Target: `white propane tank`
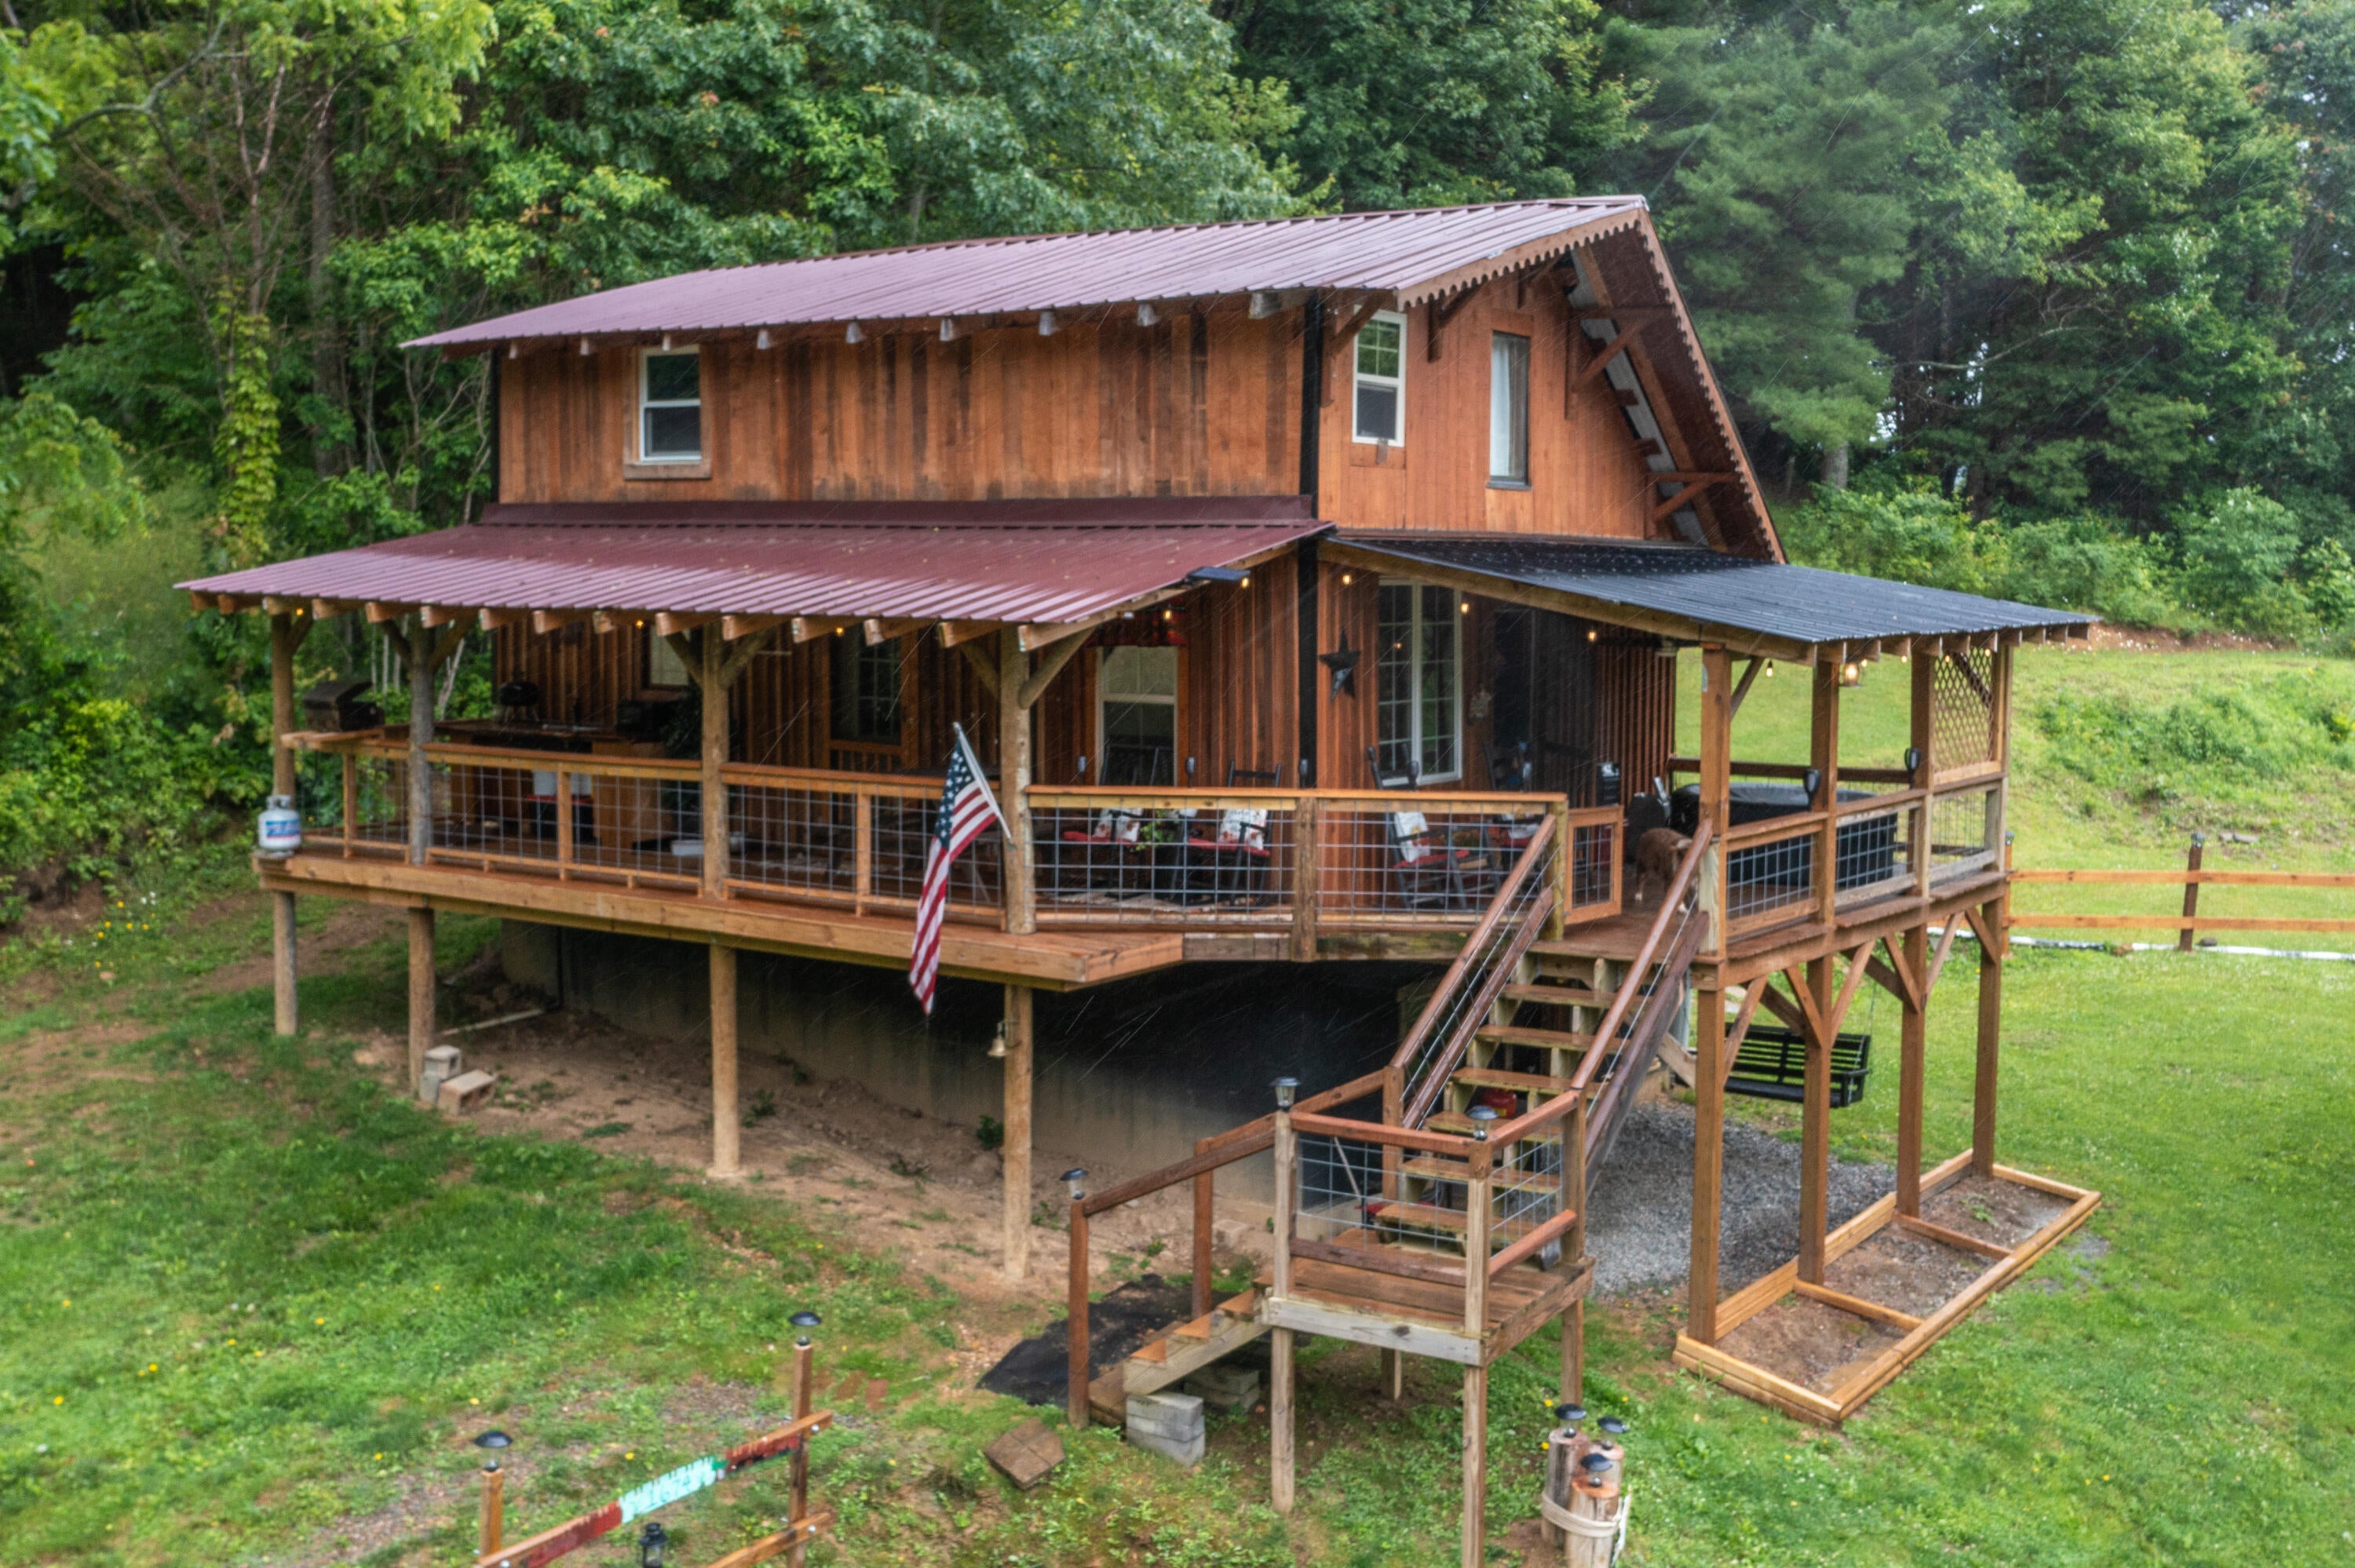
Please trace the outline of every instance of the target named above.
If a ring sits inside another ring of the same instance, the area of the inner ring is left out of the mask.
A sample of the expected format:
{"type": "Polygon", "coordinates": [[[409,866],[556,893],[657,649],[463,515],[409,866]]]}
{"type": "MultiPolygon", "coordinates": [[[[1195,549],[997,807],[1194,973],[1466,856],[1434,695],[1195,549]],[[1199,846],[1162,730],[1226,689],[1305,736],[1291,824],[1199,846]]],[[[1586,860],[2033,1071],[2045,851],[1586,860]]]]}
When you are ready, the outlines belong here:
{"type": "Polygon", "coordinates": [[[300,849],[302,842],[302,818],[289,795],[270,795],[257,821],[257,846],[261,854],[277,856],[289,855],[300,849]]]}

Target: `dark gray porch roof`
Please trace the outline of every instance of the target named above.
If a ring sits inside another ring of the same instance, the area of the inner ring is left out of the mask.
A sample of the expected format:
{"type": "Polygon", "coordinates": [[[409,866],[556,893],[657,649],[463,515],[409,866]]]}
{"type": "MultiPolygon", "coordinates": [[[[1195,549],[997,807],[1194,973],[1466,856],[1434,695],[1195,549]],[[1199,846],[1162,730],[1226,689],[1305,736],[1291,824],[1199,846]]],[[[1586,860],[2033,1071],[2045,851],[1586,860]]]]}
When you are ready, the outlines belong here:
{"type": "Polygon", "coordinates": [[[1749,651],[1796,655],[1802,648],[1918,638],[2010,634],[2013,640],[2083,634],[2095,616],[1816,568],[1755,560],[1694,546],[1539,535],[1343,532],[1326,548],[1379,571],[1444,580],[1473,593],[1508,588],[1535,591],[1505,595],[1606,620],[1691,640],[1720,641],[1749,651]]]}

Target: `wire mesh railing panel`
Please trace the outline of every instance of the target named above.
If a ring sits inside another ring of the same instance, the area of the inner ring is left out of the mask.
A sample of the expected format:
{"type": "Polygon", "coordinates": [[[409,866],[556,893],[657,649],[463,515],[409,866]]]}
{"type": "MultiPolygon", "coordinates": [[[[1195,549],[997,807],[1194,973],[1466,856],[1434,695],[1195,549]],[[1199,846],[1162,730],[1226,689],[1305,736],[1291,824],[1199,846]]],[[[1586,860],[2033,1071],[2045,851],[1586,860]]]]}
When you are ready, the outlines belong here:
{"type": "Polygon", "coordinates": [[[1616,821],[1573,825],[1570,850],[1569,900],[1572,911],[1612,903],[1616,892],[1621,824],[1616,821]]]}
{"type": "Polygon", "coordinates": [[[1778,837],[1756,836],[1730,843],[1725,851],[1724,897],[1728,923],[1784,912],[1796,916],[1804,912],[1815,896],[1815,858],[1821,828],[1812,825],[1778,837]]]}
{"type": "Polygon", "coordinates": [[[1299,812],[1291,799],[1205,798],[1202,805],[1169,805],[1166,792],[1152,805],[1100,800],[1032,807],[1031,825],[1037,895],[1042,918],[1067,916],[1084,924],[1166,926],[1200,922],[1278,927],[1289,924],[1295,905],[1299,812]]]}
{"type": "MultiPolygon", "coordinates": [[[[927,855],[932,843],[940,808],[937,793],[922,796],[874,795],[862,800],[871,848],[867,887],[861,895],[871,903],[913,907],[920,897],[927,855]]],[[[1002,908],[1004,841],[999,829],[993,824],[959,856],[950,869],[948,895],[951,913],[1002,908]]]]}
{"type": "Polygon", "coordinates": [[[1999,784],[1954,791],[1934,797],[1931,809],[1930,878],[1933,885],[1994,868],[1999,864],[1999,784]]]}
{"type": "MultiPolygon", "coordinates": [[[[1463,1158],[1341,1137],[1305,1135],[1299,1139],[1294,1236],[1333,1245],[1390,1248],[1464,1256],[1472,1229],[1467,1208],[1472,1166],[1463,1158]]],[[[1489,1252],[1501,1251],[1561,1213],[1562,1172],[1560,1136],[1529,1139],[1494,1156],[1489,1177],[1489,1252]]]]}
{"type": "Polygon", "coordinates": [[[1413,796],[1401,795],[1399,808],[1370,809],[1357,801],[1329,804],[1324,815],[1319,843],[1318,919],[1328,922],[1468,924],[1479,916],[1514,869],[1545,818],[1544,810],[1480,806],[1413,805],[1413,796]]]}
{"type": "Polygon", "coordinates": [[[1435,1102],[1438,1089],[1462,1060],[1470,1033],[1485,1022],[1491,983],[1526,950],[1532,932],[1528,928],[1551,889],[1558,843],[1550,834],[1537,853],[1539,859],[1517,883],[1500,917],[1479,930],[1447,978],[1450,982],[1417,1020],[1410,1044],[1415,1053],[1402,1064],[1401,1102],[1408,1125],[1415,1125],[1435,1102]]]}
{"type": "Polygon", "coordinates": [[[730,784],[731,821],[741,839],[730,854],[730,878],[763,890],[837,900],[854,899],[858,892],[858,799],[847,790],[796,782],[774,785],[730,784]]]}
{"type": "Polygon", "coordinates": [[[1835,901],[1841,907],[1866,903],[1910,889],[1914,880],[1912,822],[1920,804],[1916,802],[1886,806],[1864,806],[1842,811],[1835,836],[1835,901]]]}
{"type": "Polygon", "coordinates": [[[409,832],[408,765],[403,758],[379,755],[364,755],[356,759],[350,836],[356,845],[400,849],[406,846],[409,832]]]}

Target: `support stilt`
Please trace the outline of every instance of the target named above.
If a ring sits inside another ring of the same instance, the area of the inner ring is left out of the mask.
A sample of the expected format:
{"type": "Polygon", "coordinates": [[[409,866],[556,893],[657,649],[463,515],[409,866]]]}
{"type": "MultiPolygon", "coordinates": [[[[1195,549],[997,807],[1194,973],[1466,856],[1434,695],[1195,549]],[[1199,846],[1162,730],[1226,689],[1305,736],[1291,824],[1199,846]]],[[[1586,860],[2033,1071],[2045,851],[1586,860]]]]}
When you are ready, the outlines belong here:
{"type": "Polygon", "coordinates": [[[1816,1027],[1816,1020],[1830,1021],[1833,1011],[1833,961],[1828,955],[1807,963],[1806,983],[1815,1005],[1806,1034],[1797,1276],[1801,1280],[1821,1284],[1826,1265],[1825,1242],[1828,1228],[1828,1150],[1830,1062],[1833,1040],[1816,1027]]]}
{"type": "Polygon", "coordinates": [[[1463,1411],[1463,1492],[1461,1538],[1461,1568],[1485,1568],[1485,1513],[1487,1370],[1481,1366],[1466,1366],[1464,1375],[1463,1411]]]}
{"type": "Polygon", "coordinates": [[[1392,1403],[1403,1402],[1405,1358],[1403,1353],[1396,1351],[1379,1351],[1380,1380],[1383,1397],[1392,1403]]]}
{"type": "MultiPolygon", "coordinates": [[[[1897,1166],[1896,1211],[1903,1215],[1920,1215],[1923,1094],[1925,1066],[1926,1008],[1901,996],[1902,1028],[1896,1159],[1897,1166]]],[[[1929,951],[1927,925],[1920,925],[1905,933],[1903,964],[1917,982],[1926,979],[1929,951]]]]}
{"type": "Polygon", "coordinates": [[[2000,897],[1982,906],[1983,927],[1996,940],[1981,943],[1972,1146],[1972,1169],[1981,1176],[1992,1176],[1996,1161],[1996,1131],[2003,957],[1998,947],[2004,930],[2005,905],[2000,897]]]}
{"type": "MultiPolygon", "coordinates": [[[[282,614],[271,619],[272,724],[272,793],[293,800],[298,793],[296,758],[282,738],[295,728],[295,707],[293,659],[310,627],[308,619],[282,614]]],[[[280,891],[272,895],[273,977],[273,1030],[281,1037],[298,1033],[297,961],[294,894],[280,891]]]]}
{"type": "Polygon", "coordinates": [[[1716,1341],[1724,1108],[1723,1064],[1725,1024],[1722,991],[1707,990],[1697,992],[1693,1015],[1695,1069],[1697,1075],[1691,1244],[1689,1270],[1688,1336],[1705,1345],[1716,1341]]]}
{"type": "Polygon", "coordinates": [[[1292,1513],[1295,1499],[1294,1438],[1294,1333],[1289,1330],[1279,1328],[1270,1330],[1271,1345],[1270,1394],[1271,1488],[1273,1508],[1280,1514],[1292,1513]]]}
{"type": "Polygon", "coordinates": [[[298,1033],[296,906],[294,894],[282,891],[272,894],[272,924],[273,1030],[279,1036],[293,1036],[298,1033]]]}
{"type": "Polygon", "coordinates": [[[712,1111],[711,1176],[730,1179],[740,1173],[741,1109],[739,1105],[737,954],[735,949],[715,942],[709,948],[709,983],[712,1111]]]}
{"type": "Polygon", "coordinates": [[[436,1034],[436,997],[434,964],[435,915],[432,907],[411,907],[408,913],[409,956],[408,1085],[412,1096],[421,1093],[426,1054],[434,1043],[436,1034]]]}
{"type": "Polygon", "coordinates": [[[1029,1269],[1031,1195],[1034,997],[1030,987],[1010,984],[1005,987],[1004,1104],[1002,1157],[1004,1267],[1009,1278],[1026,1278],[1029,1269]]]}
{"type": "Polygon", "coordinates": [[[1584,1356],[1583,1339],[1583,1316],[1584,1301],[1582,1298],[1572,1302],[1561,1317],[1560,1399],[1565,1404],[1582,1404],[1584,1356]]]}

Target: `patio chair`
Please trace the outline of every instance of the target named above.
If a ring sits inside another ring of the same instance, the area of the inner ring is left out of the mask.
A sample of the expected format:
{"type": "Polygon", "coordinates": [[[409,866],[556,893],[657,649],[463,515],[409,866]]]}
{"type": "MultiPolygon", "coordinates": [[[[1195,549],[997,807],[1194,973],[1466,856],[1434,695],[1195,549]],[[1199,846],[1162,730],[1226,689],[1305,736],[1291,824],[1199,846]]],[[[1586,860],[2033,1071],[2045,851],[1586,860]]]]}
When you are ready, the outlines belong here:
{"type": "Polygon", "coordinates": [[[1129,808],[1108,808],[1078,828],[1063,830],[1052,842],[1051,892],[1060,896],[1108,893],[1117,895],[1128,890],[1129,874],[1137,860],[1144,815],[1129,808]]]}
{"type": "Polygon", "coordinates": [[[1369,745],[1366,749],[1366,758],[1377,788],[1383,789],[1413,789],[1420,783],[1414,762],[1410,758],[1402,770],[1386,770],[1380,760],[1378,747],[1369,745]]]}
{"type": "Polygon", "coordinates": [[[1530,788],[1534,771],[1534,763],[1527,743],[1517,743],[1499,751],[1489,748],[1483,743],[1491,789],[1502,791],[1526,791],[1530,788]]]}
{"type": "Polygon", "coordinates": [[[1243,769],[1231,760],[1228,771],[1227,785],[1231,788],[1239,784],[1249,786],[1281,787],[1281,768],[1267,769],[1243,769]]]}
{"type": "Polygon", "coordinates": [[[1399,811],[1389,814],[1392,859],[1390,870],[1393,906],[1400,907],[1455,909],[1477,902],[1477,876],[1488,864],[1481,851],[1450,845],[1443,830],[1433,830],[1422,811],[1399,811]]]}
{"type": "Polygon", "coordinates": [[[1257,903],[1264,897],[1270,853],[1266,840],[1268,811],[1263,809],[1232,809],[1223,811],[1212,834],[1206,837],[1189,824],[1185,842],[1188,870],[1187,887],[1189,903],[1206,892],[1212,901],[1237,898],[1257,903]]]}

